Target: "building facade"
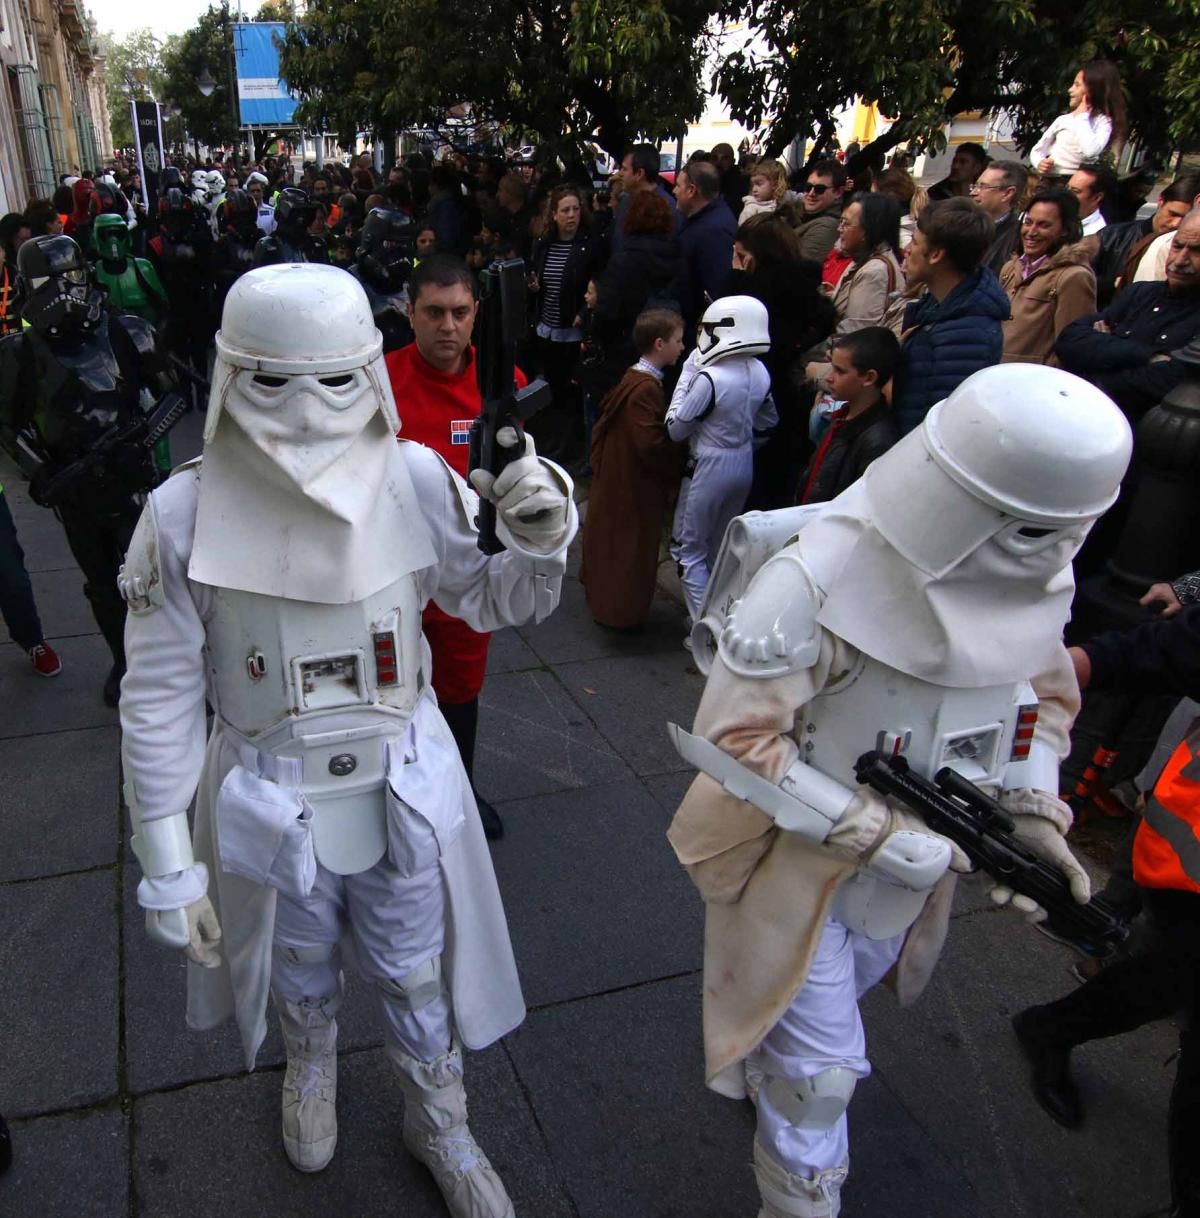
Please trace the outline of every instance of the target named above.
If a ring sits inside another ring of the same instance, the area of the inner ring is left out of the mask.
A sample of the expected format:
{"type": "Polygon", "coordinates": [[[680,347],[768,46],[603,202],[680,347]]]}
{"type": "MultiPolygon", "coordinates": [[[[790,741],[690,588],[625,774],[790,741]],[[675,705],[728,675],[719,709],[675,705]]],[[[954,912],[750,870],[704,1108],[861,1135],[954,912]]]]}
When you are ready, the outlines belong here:
{"type": "Polygon", "coordinates": [[[7,86],[0,90],[0,211],[22,211],[32,198],[52,196],[63,174],[77,174],[82,169],[98,169],[112,154],[109,115],[104,79],[104,61],[98,50],[95,23],[80,0],[0,0],[0,60],[7,86]]]}

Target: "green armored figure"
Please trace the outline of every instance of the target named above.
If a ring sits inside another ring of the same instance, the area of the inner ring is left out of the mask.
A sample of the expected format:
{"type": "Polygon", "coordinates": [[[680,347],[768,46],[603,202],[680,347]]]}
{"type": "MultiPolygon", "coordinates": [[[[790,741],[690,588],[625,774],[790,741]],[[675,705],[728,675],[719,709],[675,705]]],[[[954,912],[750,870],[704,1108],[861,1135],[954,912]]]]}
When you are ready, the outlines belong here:
{"type": "Polygon", "coordinates": [[[95,218],[92,239],[97,258],[95,273],[96,283],[106,291],[110,307],[114,312],[123,311],[139,315],[157,326],[165,314],[167,306],[166,292],[152,264],[148,260],[133,257],[129,228],[121,217],[114,214],[101,214],[95,218]]]}

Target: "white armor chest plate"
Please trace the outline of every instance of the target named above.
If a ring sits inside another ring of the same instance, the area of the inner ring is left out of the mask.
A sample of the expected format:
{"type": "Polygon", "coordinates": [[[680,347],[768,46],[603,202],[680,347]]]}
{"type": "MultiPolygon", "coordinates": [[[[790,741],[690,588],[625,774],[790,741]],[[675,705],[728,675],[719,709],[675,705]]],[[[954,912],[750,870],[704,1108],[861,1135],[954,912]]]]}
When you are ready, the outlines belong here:
{"type": "Polygon", "coordinates": [[[279,747],[288,739],[319,734],[326,728],[378,725],[391,734],[399,733],[412,714],[428,679],[422,670],[421,611],[417,578],[412,572],[362,601],[338,605],[294,601],[223,588],[213,588],[212,613],[207,622],[206,664],[210,700],[220,718],[262,750],[297,755],[297,751],[279,747]]]}
{"type": "Polygon", "coordinates": [[[931,780],[943,766],[949,766],[979,786],[997,788],[1009,763],[1024,758],[1033,735],[1037,698],[1027,682],[979,688],[957,688],[928,684],[862,654],[850,674],[810,702],[797,717],[796,736],[804,761],[853,789],[855,760],[873,748],[891,754],[902,753],[916,772],[931,780]]]}

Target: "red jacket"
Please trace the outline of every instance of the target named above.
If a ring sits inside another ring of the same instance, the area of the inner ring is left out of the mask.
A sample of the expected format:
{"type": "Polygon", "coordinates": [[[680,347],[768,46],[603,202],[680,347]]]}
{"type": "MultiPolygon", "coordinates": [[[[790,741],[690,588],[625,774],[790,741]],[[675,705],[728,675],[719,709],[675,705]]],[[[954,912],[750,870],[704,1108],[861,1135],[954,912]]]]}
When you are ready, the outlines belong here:
{"type": "MultiPolygon", "coordinates": [[[[434,448],[462,478],[468,474],[470,426],[482,407],[476,379],[474,347],[468,348],[466,366],[460,374],[446,374],[426,362],[415,342],[386,354],[386,364],[401,423],[400,437],[434,448]]],[[[460,705],[476,698],[483,684],[490,635],[477,633],[458,620],[450,617],[431,602],[423,613],[423,628],[433,656],[432,683],[440,701],[460,705]]],[[[517,369],[517,385],[524,386],[527,378],[517,369]]]]}

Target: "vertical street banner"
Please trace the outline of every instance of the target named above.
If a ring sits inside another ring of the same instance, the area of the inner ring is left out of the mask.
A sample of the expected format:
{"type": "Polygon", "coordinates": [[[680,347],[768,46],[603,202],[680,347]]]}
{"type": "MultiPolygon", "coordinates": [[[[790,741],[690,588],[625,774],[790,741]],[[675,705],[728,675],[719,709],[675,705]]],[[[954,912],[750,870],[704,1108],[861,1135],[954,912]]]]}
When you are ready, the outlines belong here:
{"type": "Polygon", "coordinates": [[[152,101],[131,101],[131,113],[141,185],[142,201],[148,212],[153,213],[156,206],[160,176],[165,160],[161,123],[161,105],[152,101]]]}
{"type": "Polygon", "coordinates": [[[240,122],[242,126],[279,128],[295,126],[294,114],[298,102],[279,75],[279,54],[277,41],[282,39],[285,29],[283,22],[234,23],[234,40],[240,122]]]}

